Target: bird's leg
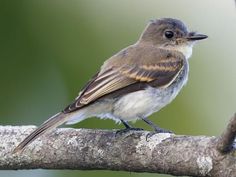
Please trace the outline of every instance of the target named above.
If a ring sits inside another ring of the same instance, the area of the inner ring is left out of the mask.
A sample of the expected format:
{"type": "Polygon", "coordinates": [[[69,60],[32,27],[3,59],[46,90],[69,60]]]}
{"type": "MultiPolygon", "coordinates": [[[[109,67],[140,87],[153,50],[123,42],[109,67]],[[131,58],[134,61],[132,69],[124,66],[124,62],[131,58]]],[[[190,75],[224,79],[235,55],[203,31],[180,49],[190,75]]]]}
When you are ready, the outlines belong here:
{"type": "Polygon", "coordinates": [[[122,122],[126,129],[129,129],[133,127],[128,123],[128,122],[121,119],[121,123],[122,122]]]}
{"type": "Polygon", "coordinates": [[[133,130],[134,131],[141,131],[144,129],[140,128],[135,128],[128,124],[128,122],[121,119],[120,119],[123,124],[124,124],[125,128],[126,129],[123,129],[116,131],[116,134],[122,134],[133,130]]]}
{"type": "Polygon", "coordinates": [[[173,132],[169,130],[163,129],[157,126],[152,122],[148,119],[146,118],[141,118],[144,122],[151,126],[154,130],[154,132],[151,132],[147,134],[146,139],[146,140],[153,135],[157,133],[173,133],[173,132]]]}
{"type": "Polygon", "coordinates": [[[171,131],[164,129],[161,128],[156,125],[152,122],[146,118],[142,118],[142,120],[153,128],[156,133],[173,133],[171,131]]]}

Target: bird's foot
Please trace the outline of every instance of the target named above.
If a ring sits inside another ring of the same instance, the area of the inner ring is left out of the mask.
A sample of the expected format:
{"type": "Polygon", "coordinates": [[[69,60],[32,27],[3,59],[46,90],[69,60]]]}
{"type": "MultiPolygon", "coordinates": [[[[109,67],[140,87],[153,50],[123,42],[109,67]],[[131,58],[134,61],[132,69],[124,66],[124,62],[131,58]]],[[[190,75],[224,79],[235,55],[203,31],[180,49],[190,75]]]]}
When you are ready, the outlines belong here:
{"type": "Polygon", "coordinates": [[[156,126],[153,132],[149,132],[146,136],[146,140],[147,142],[149,137],[150,138],[154,135],[158,133],[168,133],[173,134],[173,132],[169,130],[164,129],[157,127],[156,126]]]}
{"type": "Polygon", "coordinates": [[[121,135],[131,131],[143,131],[143,129],[141,128],[137,128],[129,127],[131,128],[127,128],[119,130],[116,131],[116,135],[119,135],[117,134],[121,135]]]}

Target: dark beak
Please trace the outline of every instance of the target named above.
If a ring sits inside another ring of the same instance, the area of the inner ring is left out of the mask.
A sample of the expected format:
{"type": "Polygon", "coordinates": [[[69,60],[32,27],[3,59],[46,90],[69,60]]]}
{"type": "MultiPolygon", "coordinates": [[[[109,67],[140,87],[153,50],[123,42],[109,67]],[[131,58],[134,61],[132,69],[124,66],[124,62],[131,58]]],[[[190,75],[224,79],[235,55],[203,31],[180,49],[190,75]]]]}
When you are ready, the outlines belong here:
{"type": "Polygon", "coordinates": [[[186,38],[189,40],[193,41],[198,40],[202,40],[208,38],[208,36],[203,34],[199,34],[192,32],[190,32],[188,37],[186,38]]]}

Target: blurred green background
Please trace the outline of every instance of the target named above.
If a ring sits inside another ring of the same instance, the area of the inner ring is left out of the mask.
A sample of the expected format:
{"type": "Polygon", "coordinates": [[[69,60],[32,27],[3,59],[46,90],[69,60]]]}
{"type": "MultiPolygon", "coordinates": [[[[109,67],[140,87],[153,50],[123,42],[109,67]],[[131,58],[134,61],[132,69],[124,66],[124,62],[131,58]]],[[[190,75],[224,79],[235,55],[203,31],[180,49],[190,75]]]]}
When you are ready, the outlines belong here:
{"type": "MultiPolygon", "coordinates": [[[[162,127],[172,130],[178,134],[201,135],[219,135],[225,127],[230,117],[236,110],[236,98],[235,94],[236,88],[236,54],[235,50],[236,42],[236,12],[234,0],[206,0],[198,1],[180,0],[176,1],[170,0],[142,0],[138,1],[132,0],[70,0],[66,1],[60,0],[40,1],[32,0],[10,1],[6,0],[0,2],[0,79],[1,83],[0,90],[0,115],[1,125],[24,125],[33,124],[38,125],[52,115],[61,110],[75,98],[80,89],[99,68],[103,61],[121,49],[135,42],[146,25],[149,19],[164,17],[172,17],[181,19],[192,29],[209,35],[208,40],[203,41],[194,48],[193,55],[190,61],[190,74],[188,84],[171,104],[159,112],[151,116],[151,120],[162,127]]],[[[9,177],[24,176],[44,177],[48,176],[69,177],[79,176],[90,177],[141,176],[150,177],[154,176],[163,177],[167,175],[139,173],[100,171],[37,170],[22,171],[1,171],[0,175],[9,177]]],[[[92,118],[75,125],[74,127],[109,129],[122,128],[122,125],[115,125],[113,121],[92,118]]],[[[143,122],[139,121],[135,126],[150,129],[143,122]]]]}

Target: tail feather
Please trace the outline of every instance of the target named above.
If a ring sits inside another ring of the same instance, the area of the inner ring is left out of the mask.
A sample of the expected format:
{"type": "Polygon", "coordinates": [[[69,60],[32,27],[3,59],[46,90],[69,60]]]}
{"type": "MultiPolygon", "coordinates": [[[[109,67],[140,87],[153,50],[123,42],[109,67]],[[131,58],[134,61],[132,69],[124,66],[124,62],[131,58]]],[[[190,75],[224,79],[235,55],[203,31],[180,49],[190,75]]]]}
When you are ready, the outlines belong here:
{"type": "Polygon", "coordinates": [[[67,121],[67,116],[63,113],[59,113],[50,118],[41,125],[29,135],[13,150],[13,153],[17,153],[18,152],[23,151],[24,148],[31,143],[40,136],[59,126],[65,122],[67,121]]]}

